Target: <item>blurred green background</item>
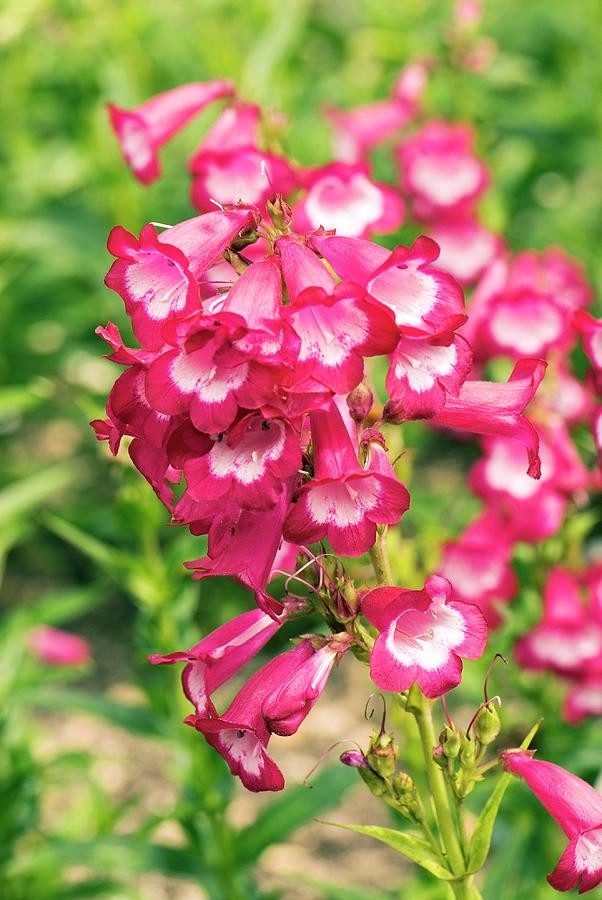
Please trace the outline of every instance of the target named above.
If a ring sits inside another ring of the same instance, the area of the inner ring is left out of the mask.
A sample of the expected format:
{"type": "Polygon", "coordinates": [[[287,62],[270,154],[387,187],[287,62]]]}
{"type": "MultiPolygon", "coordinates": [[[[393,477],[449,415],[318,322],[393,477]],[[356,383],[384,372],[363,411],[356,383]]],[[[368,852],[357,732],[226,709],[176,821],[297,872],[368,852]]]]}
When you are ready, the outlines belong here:
{"type": "MultiPolygon", "coordinates": [[[[220,762],[178,724],[184,709],[175,708],[176,673],[148,671],[146,652],[182,646],[241,607],[246,598],[230,585],[202,586],[202,601],[180,562],[201,555],[200,540],[168,528],[166,515],[141,477],[97,444],[86,422],[100,415],[116,370],[101,358],[104,348],[93,328],[109,319],[125,324],[120,300],[101,283],[110,261],[104,246],[109,229],[118,222],[135,231],[146,221],[174,222],[190,216],[184,160],[211,122],[211,113],[197,121],[161,153],[165,176],[148,190],[138,185],[123,165],[104,111],[106,100],[128,107],[177,84],[223,76],[234,79],[247,99],[284,110],[290,120],[284,144],[291,157],[307,165],[329,159],[330,133],[319,111],[327,104],[350,106],[385,97],[403,63],[432,54],[444,59],[428,88],[425,105],[430,114],[473,122],[480,152],[493,172],[493,186],[483,205],[484,220],[504,234],[514,249],[559,244],[582,261],[596,289],[602,287],[600,138],[602,17],[598,0],[567,5],[556,0],[502,0],[487,5],[481,31],[490,41],[492,63],[479,75],[451,64],[448,41],[452,6],[449,2],[333,0],[329,2],[250,0],[244,3],[221,0],[3,0],[0,10],[2,72],[0,152],[0,307],[3,325],[0,349],[0,554],[6,565],[2,587],[0,657],[0,896],[12,900],[94,896],[197,897],[231,898],[269,895],[250,872],[261,850],[319,812],[320,802],[334,806],[351,783],[349,772],[325,773],[322,802],[300,789],[262,818],[246,851],[226,812],[232,788],[220,762]],[[91,748],[48,738],[48,732],[72,720],[75,738],[82,709],[166,749],[164,768],[181,793],[148,810],[137,794],[107,795],[91,748]],[[41,620],[85,633],[93,645],[94,667],[85,673],[48,673],[30,659],[24,646],[27,630],[41,620]],[[162,822],[176,820],[181,831],[175,844],[147,841],[162,822]],[[171,893],[171,876],[187,876],[191,894],[171,893]],[[168,875],[167,887],[139,880],[145,870],[168,875]],[[144,811],[126,825],[135,804],[144,811]]],[[[542,880],[560,846],[557,837],[529,837],[530,797],[500,827],[502,854],[492,868],[491,899],[553,896],[542,880]]],[[[555,748],[584,773],[594,773],[595,731],[589,725],[582,729],[576,754],[559,727],[555,748]]],[[[425,897],[441,896],[407,870],[403,878],[425,897]]],[[[302,896],[354,896],[323,885],[302,896]]],[[[393,169],[386,154],[377,154],[377,173],[390,177],[393,169]]],[[[436,505],[421,526],[436,529],[436,505]]],[[[301,896],[277,886],[271,896],[301,896]]],[[[469,516],[460,503],[458,525],[469,516]]],[[[462,467],[461,450],[452,463],[462,467]]]]}

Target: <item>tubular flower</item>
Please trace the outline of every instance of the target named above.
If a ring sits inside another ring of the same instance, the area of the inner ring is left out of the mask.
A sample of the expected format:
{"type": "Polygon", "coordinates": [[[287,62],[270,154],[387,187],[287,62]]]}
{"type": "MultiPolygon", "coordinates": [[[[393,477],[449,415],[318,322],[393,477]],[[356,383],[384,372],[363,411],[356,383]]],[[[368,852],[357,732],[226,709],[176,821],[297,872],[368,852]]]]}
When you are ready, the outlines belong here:
{"type": "Polygon", "coordinates": [[[461,680],[462,668],[461,657],[476,659],[482,655],[487,639],[487,626],[480,609],[470,604],[451,600],[451,586],[447,580],[438,576],[431,576],[422,591],[412,591],[395,587],[380,587],[366,592],[361,603],[361,612],[380,632],[371,654],[370,667],[372,680],[381,689],[393,692],[406,691],[415,681],[428,698],[438,697],[457,686],[461,680]]]}
{"type": "Polygon", "coordinates": [[[302,487],[286,519],[284,534],[287,539],[296,543],[311,543],[327,536],[335,552],[350,556],[357,556],[368,551],[376,539],[376,524],[395,524],[410,505],[407,489],[395,479],[361,468],[355,449],[336,405],[332,403],[328,411],[315,411],[310,414],[314,462],[314,478],[302,487]]]}
{"type": "Polygon", "coordinates": [[[160,176],[160,168],[157,151],[190,121],[212,102],[233,94],[235,87],[229,82],[222,79],[206,83],[190,83],[154,96],[133,110],[124,110],[112,104],[108,105],[110,120],[119,141],[124,158],[138,180],[148,185],[160,176]]]}
{"type": "Polygon", "coordinates": [[[241,670],[262,648],[281,626],[282,620],[276,619],[259,609],[254,609],[240,615],[220,626],[187,651],[178,651],[168,654],[154,654],[148,657],[152,664],[171,664],[181,662],[187,663],[182,672],[182,683],[185,695],[194,706],[197,716],[217,715],[211,699],[212,694],[241,670]]]}
{"type": "Polygon", "coordinates": [[[569,839],[569,843],[552,873],[548,877],[548,882],[558,891],[570,891],[579,885],[579,894],[590,891],[602,882],[602,796],[589,784],[561,767],[547,761],[534,759],[528,751],[508,750],[501,754],[504,770],[524,779],[539,801],[557,822],[569,839]]]}
{"type": "Polygon", "coordinates": [[[72,667],[87,664],[91,659],[91,651],[89,643],[82,637],[73,633],[47,626],[38,626],[28,634],[28,646],[32,653],[41,661],[47,665],[65,667],[72,667]]]}
{"type": "Polygon", "coordinates": [[[440,247],[439,265],[453,276],[464,287],[472,284],[479,279],[486,269],[501,254],[503,246],[501,238],[481,225],[471,216],[438,219],[429,229],[429,235],[440,247]]]}
{"type": "Polygon", "coordinates": [[[371,181],[368,166],[358,164],[332,163],[324,167],[307,172],[302,179],[306,192],[293,208],[294,224],[297,231],[304,232],[319,228],[336,229],[337,235],[357,238],[369,237],[372,232],[386,233],[395,231],[402,223],[404,215],[403,199],[392,187],[371,181]]]}
{"type": "Polygon", "coordinates": [[[294,734],[320,696],[334,662],[348,647],[348,642],[338,643],[335,639],[316,651],[310,639],[305,639],[296,647],[278,656],[259,670],[246,682],[222,716],[191,716],[185,721],[203,734],[208,743],[220,753],[228,764],[232,774],[239,776],[245,787],[254,792],[269,790],[276,791],[284,788],[284,777],[265,749],[273,733],[288,735],[294,734]]]}
{"type": "Polygon", "coordinates": [[[490,179],[484,165],[475,155],[473,149],[473,134],[468,126],[433,120],[399,146],[398,155],[403,189],[412,197],[414,214],[418,219],[425,220],[452,213],[456,214],[470,211],[475,201],[485,190],[490,179]]]}

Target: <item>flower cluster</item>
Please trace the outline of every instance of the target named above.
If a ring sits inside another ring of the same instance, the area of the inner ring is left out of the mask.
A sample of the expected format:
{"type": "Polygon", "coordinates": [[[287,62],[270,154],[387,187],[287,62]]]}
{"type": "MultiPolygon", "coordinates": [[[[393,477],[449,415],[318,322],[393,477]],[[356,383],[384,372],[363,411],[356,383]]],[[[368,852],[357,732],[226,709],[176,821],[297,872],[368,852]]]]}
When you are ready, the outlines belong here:
{"type": "MultiPolygon", "coordinates": [[[[416,684],[427,698],[440,697],[460,683],[463,659],[481,657],[488,630],[500,622],[499,604],[510,600],[518,590],[510,559],[517,542],[536,542],[559,532],[570,506],[595,478],[579,458],[569,429],[592,415],[592,399],[570,370],[569,355],[581,333],[594,368],[590,387],[602,384],[601,326],[584,311],[592,298],[581,271],[559,250],[511,255],[501,238],[479,221],[478,202],[491,180],[468,126],[438,120],[417,123],[430,63],[419,61],[404,68],[389,99],[352,110],[327,110],[335,131],[334,162],[306,170],[284,156],[277,138],[282,122],[235,97],[232,85],[223,81],[184,86],[154,98],[130,113],[111,106],[111,118],[127,162],[144,184],[159,176],[158,148],[211,102],[227,103],[189,162],[193,203],[200,215],[170,227],[145,225],[138,237],[116,226],[107,247],[115,258],[105,283],[122,297],[138,347],[126,347],[115,324],[97,329],[110,348],[109,359],[124,367],[109,396],[105,419],[91,423],[115,454],[126,437],[130,457],[178,524],[207,537],[207,554],[186,564],[196,579],[229,575],[252,591],[257,607],[224,624],[189,650],[151,656],[153,664],[184,663],[181,685],[194,710],[186,720],[220,753],[249,790],[280,790],[285,779],[267,749],[271,735],[293,735],[323,691],[330,672],[349,650],[370,663],[372,679],[383,690],[405,694],[416,684]],[[386,431],[415,418],[451,432],[481,435],[483,455],[470,472],[469,484],[485,508],[459,539],[445,545],[437,573],[418,591],[389,585],[357,590],[339,558],[372,553],[387,527],[398,524],[411,503],[387,450],[386,431]],[[293,618],[320,611],[328,632],[307,634],[252,674],[224,710],[215,693],[241,675],[270,639],[293,618]],[[393,145],[400,184],[384,185],[374,178],[370,151],[385,141],[393,145]],[[424,234],[390,251],[371,239],[375,233],[395,233],[409,209],[424,234]],[[487,364],[501,355],[514,364],[506,381],[487,381],[487,364]],[[288,576],[279,599],[271,583],[280,573],[288,576]],[[292,584],[303,584],[309,593],[292,595],[292,584]]],[[[539,630],[552,627],[551,645],[569,642],[600,617],[597,600],[584,607],[570,617],[544,621],[518,648],[521,663],[536,660],[539,630]]],[[[576,680],[566,712],[574,720],[594,711],[592,672],[575,664],[562,672],[576,680]]]]}

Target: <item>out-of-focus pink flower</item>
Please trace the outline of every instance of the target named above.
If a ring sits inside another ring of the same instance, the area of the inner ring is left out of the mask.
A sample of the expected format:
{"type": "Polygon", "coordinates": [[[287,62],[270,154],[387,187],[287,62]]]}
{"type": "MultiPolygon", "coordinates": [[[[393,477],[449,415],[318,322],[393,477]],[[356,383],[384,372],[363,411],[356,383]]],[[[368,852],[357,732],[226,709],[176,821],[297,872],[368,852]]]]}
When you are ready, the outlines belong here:
{"type": "Polygon", "coordinates": [[[473,27],[479,24],[483,16],[483,3],[479,0],[457,0],[454,6],[454,20],[458,25],[473,27]]]}
{"type": "Polygon", "coordinates": [[[428,220],[451,214],[466,214],[471,211],[477,198],[484,192],[489,182],[487,169],[474,153],[473,146],[474,136],[469,126],[441,121],[431,121],[400,145],[397,152],[403,190],[412,198],[414,216],[421,220],[428,220]]]}
{"type": "Polygon", "coordinates": [[[403,200],[398,192],[387,185],[375,182],[370,177],[368,166],[363,164],[332,163],[323,167],[306,172],[301,180],[306,192],[293,208],[295,229],[301,233],[319,228],[334,229],[339,236],[368,238],[372,232],[388,233],[396,231],[402,223],[404,216],[403,200]]]}
{"type": "Polygon", "coordinates": [[[380,633],[372,650],[370,664],[371,677],[377,686],[385,691],[398,692],[408,690],[415,681],[427,697],[436,698],[460,684],[462,669],[461,657],[476,659],[482,655],[487,639],[487,625],[480,610],[474,605],[451,600],[451,586],[447,580],[438,576],[433,576],[427,580],[424,591],[413,591],[392,587],[380,587],[366,592],[361,603],[361,612],[380,633]]]}
{"type": "Polygon", "coordinates": [[[493,232],[481,225],[472,217],[462,217],[460,218],[445,218],[436,221],[429,228],[429,235],[440,246],[440,255],[438,261],[440,267],[451,274],[463,286],[471,285],[482,275],[485,270],[503,250],[502,239],[493,232]]]}
{"type": "Polygon", "coordinates": [[[281,626],[282,620],[269,615],[257,608],[240,615],[220,626],[188,650],[149,656],[149,661],[155,665],[187,662],[182,674],[182,683],[185,695],[193,705],[198,716],[217,715],[211,699],[212,694],[241,670],[262,648],[281,626]]]}
{"type": "Polygon", "coordinates": [[[585,893],[602,883],[602,796],[589,784],[561,767],[543,760],[535,760],[530,753],[525,751],[507,750],[502,753],[502,762],[505,770],[524,779],[537,798],[559,825],[569,839],[569,843],[553,872],[547,878],[552,887],[559,891],[570,891],[579,885],[579,893],[585,893]]]}
{"type": "Polygon", "coordinates": [[[110,120],[119,141],[124,158],[136,177],[144,184],[149,184],[159,177],[160,168],[157,150],[214,100],[233,95],[234,88],[230,81],[217,80],[209,83],[190,83],[154,96],[133,110],[125,110],[112,104],[108,105],[110,120]]]}
{"type": "Polygon", "coordinates": [[[455,330],[465,319],[463,294],[459,285],[450,275],[433,265],[439,254],[439,249],[435,242],[424,236],[418,238],[410,248],[399,246],[392,252],[369,241],[343,237],[315,235],[311,242],[341,278],[364,286],[372,297],[393,311],[398,327],[407,333],[437,335],[455,330]]]}
{"type": "Polygon", "coordinates": [[[563,715],[567,722],[571,724],[578,724],[586,718],[593,716],[602,717],[602,672],[586,675],[573,683],[569,689],[564,702],[563,715]]]}
{"type": "Polygon", "coordinates": [[[318,410],[310,414],[314,460],[314,478],[302,486],[286,520],[284,534],[289,541],[305,544],[320,540],[326,535],[335,552],[350,556],[358,556],[370,550],[376,538],[376,524],[396,524],[409,506],[409,496],[405,487],[395,478],[383,476],[378,472],[362,469],[357,458],[357,453],[336,405],[332,403],[327,411],[318,410]]]}
{"type": "Polygon", "coordinates": [[[470,525],[459,540],[445,544],[437,572],[451,582],[454,599],[476,604],[481,609],[490,628],[496,628],[501,622],[498,606],[509,602],[517,594],[518,584],[510,563],[512,550],[512,536],[499,516],[489,511],[470,525]]]}
{"type": "Polygon", "coordinates": [[[531,401],[545,373],[546,363],[537,359],[523,359],[517,362],[507,382],[499,383],[480,381],[466,381],[461,388],[457,397],[448,394],[444,407],[431,421],[435,424],[476,434],[506,436],[520,441],[526,446],[528,457],[528,473],[533,479],[541,476],[541,463],[539,457],[539,436],[531,421],[522,413],[531,401]]]}
{"type": "Polygon", "coordinates": [[[48,626],[38,626],[30,632],[28,638],[28,646],[38,659],[51,666],[75,667],[87,664],[91,659],[91,651],[90,646],[86,640],[78,635],[48,626]]]}
{"type": "Polygon", "coordinates": [[[515,655],[519,663],[526,668],[537,671],[552,670],[561,675],[578,677],[599,670],[602,674],[602,618],[597,621],[592,605],[586,606],[582,598],[578,580],[573,574],[561,568],[551,569],[544,591],[544,612],[542,620],[527,634],[520,638],[515,647],[515,655]]]}

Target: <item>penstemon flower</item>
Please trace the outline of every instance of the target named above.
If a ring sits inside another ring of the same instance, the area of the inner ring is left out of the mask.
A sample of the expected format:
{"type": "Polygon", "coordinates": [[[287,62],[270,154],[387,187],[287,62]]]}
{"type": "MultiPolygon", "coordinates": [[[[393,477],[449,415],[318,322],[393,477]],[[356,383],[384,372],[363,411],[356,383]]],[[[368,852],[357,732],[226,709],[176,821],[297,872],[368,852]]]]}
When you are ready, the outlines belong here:
{"type": "MultiPolygon", "coordinates": [[[[112,106],[112,120],[129,164],[145,184],[159,175],[157,149],[209,103],[224,98],[226,105],[189,160],[192,202],[201,215],[166,228],[145,224],[138,238],[118,225],[109,236],[108,249],[115,258],[105,283],[122,297],[138,347],[126,347],[114,323],[98,329],[113,362],[124,367],[107,400],[106,417],[91,424],[115,455],[121,443],[177,524],[206,539],[206,552],[185,564],[196,580],[225,575],[247,588],[255,605],[183,651],[151,654],[152,664],[183,663],[182,686],[195,711],[185,719],[221,757],[251,792],[282,790],[285,777],[267,749],[272,735],[295,734],[322,694],[333,667],[346,655],[368,665],[375,687],[396,696],[419,729],[430,802],[424,802],[410,774],[397,768],[400,748],[383,721],[366,748],[344,752],[340,761],[356,770],[367,788],[417,828],[387,841],[451,886],[455,897],[477,898],[471,877],[485,861],[493,822],[479,819],[470,840],[451,813],[499,761],[484,759],[502,729],[495,698],[487,693],[465,728],[454,723],[445,704],[446,722],[437,741],[432,704],[461,684],[464,660],[478,660],[520,588],[512,561],[516,548],[561,535],[571,512],[601,480],[582,459],[570,429],[590,422],[597,447],[602,447],[602,414],[592,391],[602,395],[600,323],[585,311],[592,294],[577,264],[557,250],[514,254],[481,219],[477,205],[491,180],[468,125],[418,118],[431,61],[415,61],[402,71],[388,99],[351,110],[325,112],[335,131],[335,160],[307,170],[287,158],[274,140],[279,124],[253,104],[234,99],[229,82],[182,86],[125,113],[112,106]],[[466,482],[483,507],[459,536],[451,534],[413,582],[396,577],[407,562],[388,559],[387,529],[400,523],[410,506],[410,493],[397,474],[403,424],[411,419],[460,437],[478,435],[482,452],[466,482]],[[277,631],[284,636],[290,620],[310,616],[320,627],[253,671],[254,661],[277,631]],[[400,186],[375,181],[370,154],[377,145],[395,140],[400,186]],[[408,210],[424,232],[409,245],[381,246],[371,235],[396,232],[408,210]],[[592,369],[584,386],[573,373],[569,355],[581,335],[592,369]],[[487,379],[502,357],[514,367],[506,381],[487,379]],[[394,586],[423,582],[425,571],[435,571],[420,590],[394,586]],[[376,582],[369,583],[363,555],[369,554],[376,582]]],[[[596,564],[577,570],[556,566],[545,583],[543,619],[517,641],[514,658],[527,670],[551,669],[569,681],[563,713],[570,723],[601,712],[602,646],[602,577],[596,564]]],[[[572,840],[550,881],[556,888],[588,890],[599,882],[599,803],[575,775],[559,774],[561,801],[554,800],[554,765],[534,761],[525,750],[536,728],[519,751],[502,752],[503,767],[524,777],[572,840]],[[576,791],[574,807],[561,792],[576,791]]],[[[471,9],[457,11],[451,49],[469,66],[469,32],[481,14],[471,9]]]]}

